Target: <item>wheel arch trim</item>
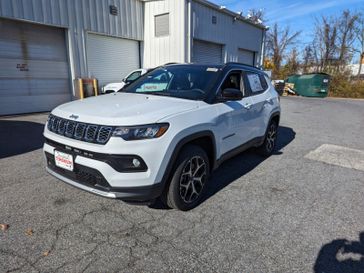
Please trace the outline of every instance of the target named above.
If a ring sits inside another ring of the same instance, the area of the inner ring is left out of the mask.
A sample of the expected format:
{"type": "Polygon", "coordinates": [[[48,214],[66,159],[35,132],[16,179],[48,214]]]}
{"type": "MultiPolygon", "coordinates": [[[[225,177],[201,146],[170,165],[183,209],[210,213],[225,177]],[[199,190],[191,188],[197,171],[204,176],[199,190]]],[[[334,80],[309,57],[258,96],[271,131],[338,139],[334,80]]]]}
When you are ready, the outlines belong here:
{"type": "MultiPolygon", "coordinates": [[[[189,143],[197,140],[201,138],[208,137],[212,142],[212,149],[213,147],[212,156],[212,160],[214,166],[216,164],[216,140],[215,136],[213,132],[209,130],[205,130],[197,132],[188,135],[179,140],[175,146],[169,160],[163,175],[162,182],[164,190],[166,185],[167,184],[170,177],[171,172],[174,166],[178,156],[183,147],[184,146],[189,143]]],[[[212,170],[215,167],[211,165],[210,169],[212,170]]]]}

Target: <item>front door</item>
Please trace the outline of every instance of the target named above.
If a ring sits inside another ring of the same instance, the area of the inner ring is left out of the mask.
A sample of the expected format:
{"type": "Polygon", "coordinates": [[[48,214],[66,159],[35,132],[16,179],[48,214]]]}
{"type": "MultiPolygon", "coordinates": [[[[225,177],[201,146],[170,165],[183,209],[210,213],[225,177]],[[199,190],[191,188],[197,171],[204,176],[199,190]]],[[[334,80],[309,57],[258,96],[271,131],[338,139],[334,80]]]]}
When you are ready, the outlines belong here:
{"type": "Polygon", "coordinates": [[[245,89],[242,75],[242,71],[235,70],[229,73],[225,79],[219,91],[220,92],[226,88],[232,88],[239,89],[243,94],[243,98],[239,101],[229,101],[222,103],[218,103],[217,107],[218,107],[219,116],[217,123],[219,135],[220,149],[220,156],[238,147],[252,139],[254,137],[251,129],[253,125],[253,118],[250,111],[252,106],[252,101],[251,97],[245,95],[245,89]]]}

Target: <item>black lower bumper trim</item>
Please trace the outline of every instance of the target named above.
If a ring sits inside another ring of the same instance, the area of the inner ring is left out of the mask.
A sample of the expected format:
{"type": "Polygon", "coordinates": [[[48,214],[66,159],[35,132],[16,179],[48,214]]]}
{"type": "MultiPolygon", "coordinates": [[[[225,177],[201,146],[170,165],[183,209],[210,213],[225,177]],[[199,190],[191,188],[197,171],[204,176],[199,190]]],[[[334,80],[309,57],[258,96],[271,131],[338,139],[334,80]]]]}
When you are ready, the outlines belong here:
{"type": "Polygon", "coordinates": [[[162,194],[163,188],[162,182],[150,186],[132,187],[112,187],[98,170],[78,164],[74,163],[74,170],[70,171],[60,168],[55,165],[54,156],[46,151],[45,153],[48,169],[59,176],[59,179],[64,178],[72,182],[74,186],[95,194],[106,197],[110,193],[115,198],[131,202],[146,202],[154,199],[158,197],[162,194]],[[83,187],[78,186],[80,183],[83,187]]]}
{"type": "Polygon", "coordinates": [[[75,157],[79,155],[80,156],[103,162],[107,164],[111,167],[118,172],[123,172],[127,173],[134,172],[147,172],[148,168],[144,160],[140,156],[136,155],[129,155],[109,154],[105,154],[88,151],[65,145],[46,138],[45,142],[56,149],[71,154],[75,157]],[[139,160],[139,166],[133,166],[133,160],[139,160]]]}

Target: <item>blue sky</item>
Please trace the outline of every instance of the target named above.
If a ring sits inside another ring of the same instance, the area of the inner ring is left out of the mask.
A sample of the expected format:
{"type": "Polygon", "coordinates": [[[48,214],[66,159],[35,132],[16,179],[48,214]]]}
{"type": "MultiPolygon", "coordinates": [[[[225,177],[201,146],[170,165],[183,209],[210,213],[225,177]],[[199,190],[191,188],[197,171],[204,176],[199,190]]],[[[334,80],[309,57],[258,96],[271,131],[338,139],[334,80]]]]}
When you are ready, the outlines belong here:
{"type": "Polygon", "coordinates": [[[364,0],[285,0],[209,0],[212,2],[224,6],[233,11],[242,11],[245,16],[251,8],[260,9],[260,8],[264,9],[268,21],[266,24],[271,27],[276,21],[279,26],[284,26],[289,25],[292,31],[302,31],[299,40],[299,47],[303,47],[312,40],[312,34],[314,27],[315,17],[320,17],[320,15],[336,15],[340,14],[342,10],[346,9],[355,10],[364,10],[364,0]]]}

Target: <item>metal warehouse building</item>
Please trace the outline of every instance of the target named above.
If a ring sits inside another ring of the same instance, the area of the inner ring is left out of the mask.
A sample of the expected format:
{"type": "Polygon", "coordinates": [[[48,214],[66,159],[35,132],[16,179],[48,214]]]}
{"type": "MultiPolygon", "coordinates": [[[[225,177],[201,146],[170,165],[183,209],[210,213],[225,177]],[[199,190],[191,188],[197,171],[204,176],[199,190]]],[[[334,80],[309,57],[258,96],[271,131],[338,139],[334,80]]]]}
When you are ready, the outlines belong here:
{"type": "Polygon", "coordinates": [[[0,115],[48,111],[60,104],[72,100],[75,95],[75,79],[80,78],[97,78],[100,85],[119,80],[132,70],[141,67],[152,67],[171,62],[220,63],[235,61],[257,66],[261,64],[265,29],[263,25],[255,25],[239,15],[204,0],[161,0],[157,1],[129,0],[0,0],[0,115]]]}

